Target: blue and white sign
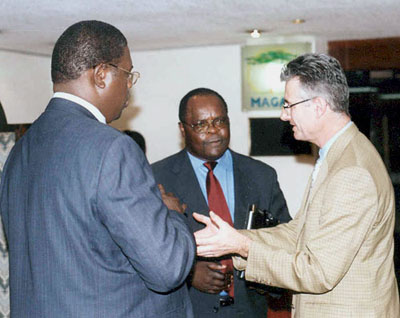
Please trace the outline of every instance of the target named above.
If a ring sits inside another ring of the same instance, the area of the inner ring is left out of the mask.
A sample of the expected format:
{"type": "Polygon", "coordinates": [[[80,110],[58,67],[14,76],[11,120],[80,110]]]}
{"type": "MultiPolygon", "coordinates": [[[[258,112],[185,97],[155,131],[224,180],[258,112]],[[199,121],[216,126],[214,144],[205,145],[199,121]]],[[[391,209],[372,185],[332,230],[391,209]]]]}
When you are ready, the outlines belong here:
{"type": "Polygon", "coordinates": [[[282,67],[297,56],[311,51],[311,43],[288,43],[284,44],[255,45],[242,47],[242,52],[242,108],[244,111],[263,110],[280,110],[284,102],[284,82],[280,82],[280,75],[282,67]]]}

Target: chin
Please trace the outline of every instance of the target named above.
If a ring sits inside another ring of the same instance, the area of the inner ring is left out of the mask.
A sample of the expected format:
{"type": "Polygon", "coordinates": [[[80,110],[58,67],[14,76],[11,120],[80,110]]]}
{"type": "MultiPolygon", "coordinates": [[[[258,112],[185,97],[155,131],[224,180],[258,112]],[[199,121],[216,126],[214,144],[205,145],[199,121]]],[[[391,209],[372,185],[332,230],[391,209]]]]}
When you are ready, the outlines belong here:
{"type": "Polygon", "coordinates": [[[295,139],[298,141],[305,141],[307,140],[303,137],[305,136],[300,135],[295,133],[293,136],[294,136],[294,140],[295,139]]]}
{"type": "Polygon", "coordinates": [[[118,120],[121,116],[122,114],[122,110],[118,113],[120,114],[118,114],[114,117],[112,121],[118,120]]]}
{"type": "Polygon", "coordinates": [[[216,153],[209,153],[205,154],[204,158],[209,161],[213,161],[217,160],[221,157],[222,157],[226,150],[226,148],[224,151],[216,153]]]}

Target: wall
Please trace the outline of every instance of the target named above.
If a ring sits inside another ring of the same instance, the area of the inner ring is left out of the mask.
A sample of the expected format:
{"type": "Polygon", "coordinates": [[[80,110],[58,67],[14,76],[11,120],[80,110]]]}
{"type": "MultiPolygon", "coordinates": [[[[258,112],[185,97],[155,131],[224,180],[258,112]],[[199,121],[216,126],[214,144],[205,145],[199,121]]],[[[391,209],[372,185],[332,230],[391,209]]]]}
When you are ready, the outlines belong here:
{"type": "Polygon", "coordinates": [[[50,57],[35,56],[13,52],[4,51],[0,51],[0,100],[6,115],[9,124],[26,123],[30,123],[36,119],[45,108],[52,94],[52,87],[50,73],[50,57]]]}
{"type": "Polygon", "coordinates": [[[328,43],[329,54],[337,58],[345,71],[354,70],[383,70],[400,69],[400,61],[399,57],[400,53],[400,37],[395,37],[391,38],[368,39],[360,40],[333,41],[328,43]]]}
{"type": "MultiPolygon", "coordinates": [[[[115,128],[137,130],[145,136],[147,147],[147,155],[150,162],[154,162],[178,151],[183,147],[178,128],[178,105],[182,96],[192,89],[198,87],[209,87],[219,92],[225,99],[228,105],[231,122],[231,149],[247,155],[249,151],[249,125],[248,118],[255,115],[241,111],[241,84],[240,45],[203,47],[167,50],[135,52],[133,46],[132,58],[136,69],[141,72],[141,77],[132,91],[131,103],[120,119],[112,124],[115,128]]],[[[50,74],[50,58],[4,51],[0,51],[0,101],[3,105],[9,123],[29,123],[36,119],[44,109],[52,93],[50,74]]],[[[300,206],[301,200],[308,177],[312,171],[314,159],[310,156],[286,156],[284,157],[256,157],[277,169],[279,181],[288,203],[290,213],[294,216],[300,206]]],[[[280,112],[271,114],[278,118],[280,112]]]]}
{"type": "MultiPolygon", "coordinates": [[[[115,128],[137,130],[145,136],[147,147],[147,156],[150,162],[154,162],[178,151],[182,148],[182,142],[178,128],[178,107],[180,99],[190,90],[197,87],[209,87],[219,92],[227,102],[231,121],[231,149],[244,154],[249,154],[250,143],[249,124],[248,117],[255,115],[241,111],[241,82],[240,45],[226,46],[204,47],[142,52],[132,52],[132,58],[136,69],[142,73],[141,77],[132,91],[132,99],[131,104],[124,112],[121,118],[112,124],[115,128]]],[[[284,157],[258,157],[256,158],[271,165],[277,170],[280,183],[289,205],[290,213],[294,216],[301,203],[301,200],[308,177],[312,171],[314,159],[310,156],[286,156],[284,157]]],[[[272,115],[279,117],[279,112],[272,115]]]]}

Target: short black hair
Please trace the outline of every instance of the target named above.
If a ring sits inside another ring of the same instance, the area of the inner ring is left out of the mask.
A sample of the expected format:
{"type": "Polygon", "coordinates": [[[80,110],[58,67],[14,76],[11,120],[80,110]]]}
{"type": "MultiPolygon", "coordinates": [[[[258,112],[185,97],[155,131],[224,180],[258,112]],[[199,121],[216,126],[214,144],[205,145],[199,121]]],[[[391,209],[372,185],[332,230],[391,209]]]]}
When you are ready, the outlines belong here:
{"type": "Polygon", "coordinates": [[[226,112],[226,114],[228,114],[228,110],[226,102],[220,94],[213,90],[208,88],[197,88],[190,91],[181,99],[179,107],[179,119],[181,122],[185,122],[186,115],[187,111],[187,104],[190,98],[194,96],[206,96],[211,95],[215,96],[220,99],[226,112]]]}
{"type": "Polygon", "coordinates": [[[52,55],[51,70],[51,76],[54,84],[65,82],[79,78],[83,72],[102,63],[109,63],[117,60],[124,55],[124,47],[127,47],[127,41],[124,35],[115,27],[105,22],[92,20],[88,21],[82,21],[74,24],[66,29],[56,42],[52,55]]]}
{"type": "Polygon", "coordinates": [[[122,132],[129,136],[137,143],[144,153],[146,153],[146,145],[145,140],[142,134],[136,131],[126,130],[125,130],[122,132]]]}

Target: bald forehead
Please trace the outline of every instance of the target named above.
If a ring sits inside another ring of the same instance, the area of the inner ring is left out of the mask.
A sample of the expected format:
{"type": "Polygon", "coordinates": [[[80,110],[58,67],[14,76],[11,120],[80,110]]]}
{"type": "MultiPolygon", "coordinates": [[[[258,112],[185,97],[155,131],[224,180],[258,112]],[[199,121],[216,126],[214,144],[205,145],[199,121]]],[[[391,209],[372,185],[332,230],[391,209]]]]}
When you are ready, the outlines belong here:
{"type": "Polygon", "coordinates": [[[201,94],[197,95],[191,96],[187,103],[187,113],[191,113],[194,110],[203,108],[211,106],[210,105],[219,110],[225,114],[226,114],[226,110],[225,106],[223,102],[218,96],[211,94],[201,94]]]}

